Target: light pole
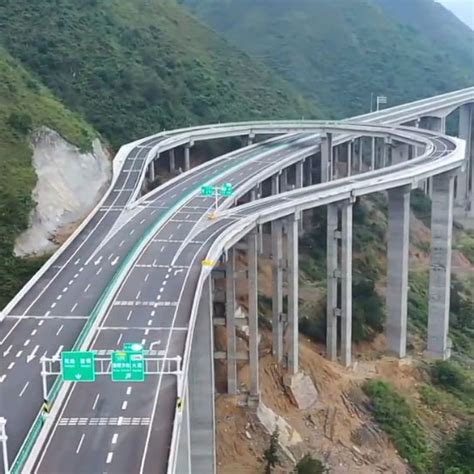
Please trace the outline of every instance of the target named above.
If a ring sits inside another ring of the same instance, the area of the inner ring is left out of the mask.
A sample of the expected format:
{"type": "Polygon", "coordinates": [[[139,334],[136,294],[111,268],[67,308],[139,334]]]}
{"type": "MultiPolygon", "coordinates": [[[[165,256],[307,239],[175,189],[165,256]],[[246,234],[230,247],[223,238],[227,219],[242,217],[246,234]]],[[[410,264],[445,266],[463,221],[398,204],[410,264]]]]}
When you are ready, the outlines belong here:
{"type": "Polygon", "coordinates": [[[5,474],[9,474],[8,454],[7,449],[7,440],[8,438],[6,432],[6,424],[7,420],[5,418],[1,417],[0,418],[0,440],[2,444],[3,460],[4,472],[5,474]]]}

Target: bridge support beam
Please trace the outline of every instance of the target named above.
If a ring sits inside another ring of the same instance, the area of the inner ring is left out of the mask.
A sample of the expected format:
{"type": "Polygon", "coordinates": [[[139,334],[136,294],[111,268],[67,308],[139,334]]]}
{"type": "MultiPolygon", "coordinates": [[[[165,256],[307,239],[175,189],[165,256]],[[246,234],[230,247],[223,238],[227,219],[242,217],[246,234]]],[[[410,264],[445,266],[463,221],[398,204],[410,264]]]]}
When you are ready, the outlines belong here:
{"type": "Polygon", "coordinates": [[[410,188],[408,186],[388,190],[388,261],[387,294],[387,315],[386,334],[388,351],[401,358],[406,357],[407,310],[408,284],[409,252],[410,193],[410,188]]]}
{"type": "Polygon", "coordinates": [[[169,152],[169,170],[171,173],[175,172],[176,168],[175,151],[176,150],[172,149],[169,152]]]}
{"type": "MultiPolygon", "coordinates": [[[[473,143],[474,135],[473,128],[474,108],[471,104],[467,104],[460,107],[459,128],[458,137],[466,141],[466,159],[465,168],[458,171],[456,181],[457,185],[456,196],[456,204],[461,207],[468,208],[469,199],[469,195],[468,191],[470,186],[470,181],[474,179],[474,162],[473,143]]],[[[471,194],[474,194],[474,185],[471,189],[471,194]]],[[[474,208],[471,204],[471,210],[473,210],[474,208]]]]}
{"type": "Polygon", "coordinates": [[[235,270],[235,252],[232,247],[228,252],[228,256],[226,270],[226,321],[227,343],[227,390],[229,394],[236,395],[238,386],[236,352],[237,348],[235,316],[236,310],[235,270]]]}
{"type": "Polygon", "coordinates": [[[248,135],[247,146],[249,146],[253,145],[255,137],[255,135],[254,134],[250,134],[248,135]]]}
{"type": "Polygon", "coordinates": [[[432,212],[431,223],[432,239],[430,272],[428,326],[428,335],[427,354],[432,357],[442,359],[449,359],[448,334],[450,299],[451,262],[454,188],[454,175],[450,173],[445,173],[433,177],[432,212]]]}
{"type": "Polygon", "coordinates": [[[341,361],[344,366],[349,366],[351,362],[352,320],[352,243],[353,207],[352,202],[345,202],[339,205],[335,204],[329,205],[327,211],[327,330],[326,338],[327,342],[327,356],[334,362],[337,358],[337,340],[338,318],[341,318],[341,361]],[[339,231],[339,214],[341,214],[341,222],[339,231]],[[340,308],[338,304],[340,300],[340,308]]]}
{"type": "Polygon", "coordinates": [[[151,182],[155,181],[155,174],[154,161],[152,161],[149,165],[149,179],[151,182]]]}
{"type": "Polygon", "coordinates": [[[299,329],[298,324],[299,320],[298,307],[299,280],[298,261],[298,216],[294,215],[287,219],[286,227],[287,231],[287,242],[288,276],[287,280],[288,296],[288,329],[287,333],[288,351],[288,370],[290,374],[295,374],[298,372],[299,360],[299,350],[298,339],[299,329]]]}
{"type": "Polygon", "coordinates": [[[191,166],[190,163],[190,150],[193,145],[191,144],[187,144],[184,148],[184,171],[189,171],[191,166]]]}
{"type": "Polygon", "coordinates": [[[332,177],[333,153],[334,149],[332,144],[333,138],[331,132],[321,136],[321,181],[322,183],[330,181],[332,177]]]}
{"type": "Polygon", "coordinates": [[[247,237],[248,247],[248,283],[249,305],[248,315],[249,319],[249,345],[250,367],[250,397],[259,397],[259,363],[258,340],[258,275],[257,232],[255,228],[247,237]]]}
{"type": "Polygon", "coordinates": [[[283,315],[283,246],[282,242],[283,238],[283,228],[282,221],[274,221],[271,223],[272,229],[272,278],[273,282],[272,301],[272,352],[277,361],[281,362],[283,355],[283,323],[282,319],[283,315]]]}

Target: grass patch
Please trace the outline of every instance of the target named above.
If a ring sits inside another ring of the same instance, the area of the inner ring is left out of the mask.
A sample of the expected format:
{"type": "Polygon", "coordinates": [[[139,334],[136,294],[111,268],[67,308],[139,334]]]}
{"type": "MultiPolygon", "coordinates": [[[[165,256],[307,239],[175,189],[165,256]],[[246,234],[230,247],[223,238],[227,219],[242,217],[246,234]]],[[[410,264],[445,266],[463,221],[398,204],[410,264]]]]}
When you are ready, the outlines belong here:
{"type": "Polygon", "coordinates": [[[370,399],[372,412],[375,419],[378,423],[390,437],[402,457],[407,460],[415,472],[420,473],[425,473],[430,472],[431,466],[431,452],[424,432],[419,422],[416,412],[402,396],[389,384],[379,380],[369,380],[363,385],[363,389],[370,399]]]}

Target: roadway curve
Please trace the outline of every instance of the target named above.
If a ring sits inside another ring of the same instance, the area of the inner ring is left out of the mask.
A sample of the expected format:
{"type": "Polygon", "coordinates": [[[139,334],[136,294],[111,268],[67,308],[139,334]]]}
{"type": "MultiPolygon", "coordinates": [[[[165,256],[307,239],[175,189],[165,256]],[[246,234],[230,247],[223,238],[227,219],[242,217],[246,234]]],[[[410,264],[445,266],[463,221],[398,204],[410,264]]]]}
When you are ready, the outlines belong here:
{"type": "MultiPolygon", "coordinates": [[[[144,340],[145,344],[160,339],[159,350],[164,350],[168,356],[183,354],[196,290],[203,273],[199,263],[210,250],[213,243],[231,224],[242,222],[241,216],[234,214],[210,225],[205,217],[211,202],[195,194],[200,185],[214,177],[219,181],[232,181],[240,193],[244,192],[246,182],[253,177],[264,178],[266,168],[270,177],[276,164],[283,167],[315,152],[319,144],[309,135],[288,136],[238,151],[185,173],[132,206],[148,163],[160,147],[164,150],[190,139],[206,139],[216,134],[241,135],[247,131],[273,128],[274,132],[317,129],[321,123],[293,124],[249,124],[215,126],[163,134],[137,142],[123,150],[120,169],[109,192],[90,219],[49,266],[6,309],[2,326],[0,380],[0,397],[2,412],[8,414],[10,457],[16,453],[38,411],[42,399],[38,365],[38,357],[72,347],[118,268],[127,275],[115,283],[119,288],[104,318],[99,314],[97,320],[101,324],[93,333],[93,349],[111,350],[129,341],[144,340]]],[[[159,460],[167,459],[172,430],[173,410],[160,408],[174,406],[177,385],[171,376],[149,377],[144,386],[127,387],[100,379],[94,384],[77,385],[70,391],[38,468],[38,472],[133,472],[141,469],[145,472],[159,460]],[[139,418],[139,427],[122,423],[119,431],[113,420],[120,418],[139,418]],[[107,424],[97,427],[89,424],[93,418],[104,418],[107,424]],[[80,417],[86,420],[75,424],[69,420],[80,417]],[[61,440],[65,435],[69,441],[67,450],[61,440]],[[152,454],[146,450],[150,442],[154,446],[152,454]]],[[[440,105],[454,107],[474,98],[474,88],[408,106],[403,117],[399,107],[358,121],[383,121],[388,123],[409,120],[415,115],[440,105]]],[[[253,212],[253,222],[261,214],[253,212]]],[[[414,177],[419,168],[412,168],[414,177]]]]}

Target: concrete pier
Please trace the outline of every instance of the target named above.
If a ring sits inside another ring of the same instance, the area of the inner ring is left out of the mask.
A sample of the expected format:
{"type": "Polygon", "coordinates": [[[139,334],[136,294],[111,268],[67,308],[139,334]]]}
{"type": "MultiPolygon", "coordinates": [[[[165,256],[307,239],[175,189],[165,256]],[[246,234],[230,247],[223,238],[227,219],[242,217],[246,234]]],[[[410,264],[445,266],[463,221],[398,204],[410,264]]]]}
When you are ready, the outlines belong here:
{"type": "Polygon", "coordinates": [[[288,277],[287,281],[288,297],[288,328],[287,332],[288,354],[288,370],[290,374],[296,374],[298,371],[299,350],[298,339],[299,323],[298,308],[299,276],[298,255],[298,220],[297,216],[291,216],[286,220],[287,238],[288,277]]]}
{"type": "Polygon", "coordinates": [[[283,309],[283,228],[282,221],[273,221],[271,225],[272,227],[272,278],[273,282],[272,301],[272,352],[277,361],[280,362],[283,356],[283,323],[282,321],[283,309]]]}
{"type": "Polygon", "coordinates": [[[186,171],[190,170],[190,148],[193,146],[190,144],[184,146],[184,170],[186,171]]]}
{"type": "Polygon", "coordinates": [[[236,354],[237,347],[235,318],[236,308],[235,274],[235,252],[232,247],[228,252],[228,257],[226,267],[226,322],[227,344],[227,390],[229,394],[236,394],[238,389],[236,354]]]}
{"type": "Polygon", "coordinates": [[[451,261],[454,189],[454,174],[446,173],[433,177],[432,206],[432,215],[431,222],[432,238],[429,295],[428,332],[427,354],[432,357],[446,360],[450,356],[448,348],[448,333],[450,301],[451,261]]]}
{"type": "Polygon", "coordinates": [[[345,202],[342,206],[342,226],[341,249],[341,361],[343,365],[347,367],[351,364],[352,346],[352,252],[353,220],[353,205],[349,202],[345,202]]]}
{"type": "Polygon", "coordinates": [[[338,223],[338,204],[331,204],[327,206],[327,324],[326,345],[327,357],[334,362],[337,358],[337,323],[339,314],[338,305],[338,241],[337,237],[338,223]]]}
{"type": "Polygon", "coordinates": [[[458,171],[456,181],[456,204],[461,207],[465,208],[468,203],[469,178],[473,171],[474,160],[473,153],[473,114],[474,107],[470,104],[460,106],[459,128],[458,137],[466,141],[466,161],[465,168],[458,171]]]}
{"type": "Polygon", "coordinates": [[[373,137],[371,139],[371,162],[370,169],[371,171],[375,169],[376,157],[376,139],[377,138],[373,137]]]}
{"type": "Polygon", "coordinates": [[[321,136],[321,182],[327,182],[331,180],[332,174],[333,153],[332,136],[331,132],[321,136]]]}
{"type": "Polygon", "coordinates": [[[249,319],[249,346],[250,368],[250,395],[253,397],[259,397],[259,364],[258,341],[258,269],[257,240],[258,236],[255,228],[247,237],[248,249],[248,283],[249,305],[248,315],[249,319]]]}
{"type": "Polygon", "coordinates": [[[149,179],[152,183],[155,179],[155,174],[154,161],[152,161],[149,165],[149,179]]]}
{"type": "Polygon", "coordinates": [[[387,293],[386,297],[387,303],[387,314],[386,331],[387,347],[388,351],[401,358],[406,357],[407,310],[408,286],[409,254],[410,195],[410,187],[400,187],[388,191],[388,262],[387,293]]]}
{"type": "Polygon", "coordinates": [[[169,152],[169,171],[172,173],[176,171],[175,151],[174,149],[173,149],[172,148],[169,152]]]}
{"type": "Polygon", "coordinates": [[[271,192],[272,196],[273,196],[279,193],[280,188],[279,183],[279,176],[278,174],[271,176],[271,192]]]}

